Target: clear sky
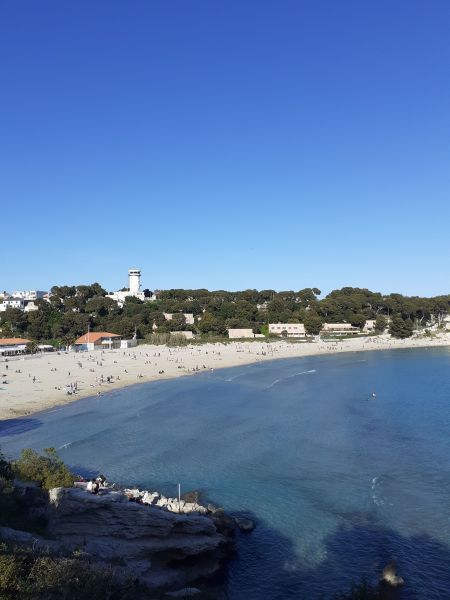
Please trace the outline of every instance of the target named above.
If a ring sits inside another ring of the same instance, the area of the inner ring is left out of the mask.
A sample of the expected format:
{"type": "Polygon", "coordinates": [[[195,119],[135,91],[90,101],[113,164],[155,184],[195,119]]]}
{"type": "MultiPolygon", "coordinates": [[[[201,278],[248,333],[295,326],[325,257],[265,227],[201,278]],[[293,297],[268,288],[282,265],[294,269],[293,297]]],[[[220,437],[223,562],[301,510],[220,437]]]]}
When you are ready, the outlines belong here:
{"type": "Polygon", "coordinates": [[[429,295],[450,292],[450,6],[449,0],[271,0],[165,0],[101,1],[24,0],[0,2],[0,200],[1,228],[0,289],[48,289],[51,285],[99,282],[111,290],[124,286],[128,267],[142,268],[144,286],[152,289],[177,287],[298,289],[314,286],[326,291],[349,284],[381,291],[429,295]]]}

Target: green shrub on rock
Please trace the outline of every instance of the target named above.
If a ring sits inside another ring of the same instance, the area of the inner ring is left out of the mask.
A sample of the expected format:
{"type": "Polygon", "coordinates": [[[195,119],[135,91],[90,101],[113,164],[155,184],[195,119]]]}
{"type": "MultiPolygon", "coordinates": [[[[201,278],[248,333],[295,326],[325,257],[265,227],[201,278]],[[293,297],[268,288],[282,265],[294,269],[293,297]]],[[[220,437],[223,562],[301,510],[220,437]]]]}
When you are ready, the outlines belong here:
{"type": "Polygon", "coordinates": [[[20,458],[14,463],[14,471],[16,476],[20,479],[27,481],[35,481],[45,489],[50,489],[56,487],[69,487],[73,486],[74,476],[58,455],[54,447],[44,449],[44,455],[39,455],[36,451],[29,449],[22,450],[20,458]]]}

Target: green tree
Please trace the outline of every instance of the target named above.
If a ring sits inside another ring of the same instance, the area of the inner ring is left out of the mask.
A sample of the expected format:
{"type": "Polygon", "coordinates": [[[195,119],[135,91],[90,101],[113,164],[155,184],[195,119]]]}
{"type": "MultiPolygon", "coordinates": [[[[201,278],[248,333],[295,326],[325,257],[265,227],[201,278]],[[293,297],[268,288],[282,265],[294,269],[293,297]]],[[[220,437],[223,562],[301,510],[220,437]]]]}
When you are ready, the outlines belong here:
{"type": "Polygon", "coordinates": [[[213,316],[213,314],[205,312],[203,315],[201,320],[198,324],[198,328],[201,333],[211,333],[220,334],[225,332],[225,327],[223,321],[213,316]]]}
{"type": "Polygon", "coordinates": [[[304,323],[306,332],[310,335],[319,335],[323,325],[323,321],[319,315],[313,313],[309,313],[305,316],[304,323]]]}
{"type": "Polygon", "coordinates": [[[181,331],[186,329],[186,319],[183,313],[174,313],[171,320],[167,322],[170,331],[181,331]]]}
{"type": "Polygon", "coordinates": [[[376,317],[375,324],[375,332],[378,333],[383,333],[385,330],[387,326],[387,320],[383,315],[379,315],[376,317]]]}
{"type": "Polygon", "coordinates": [[[389,331],[392,336],[398,338],[406,338],[411,336],[413,332],[413,323],[410,319],[404,320],[401,316],[396,316],[392,318],[389,331]]]}
{"type": "Polygon", "coordinates": [[[31,449],[26,449],[22,450],[20,457],[13,465],[14,470],[18,478],[25,480],[34,481],[38,482],[44,489],[50,489],[54,487],[69,487],[73,485],[74,477],[68,468],[60,458],[54,447],[44,448],[44,454],[40,455],[35,451],[31,449]]]}
{"type": "Polygon", "coordinates": [[[43,311],[38,310],[28,314],[28,320],[27,333],[32,339],[38,340],[49,339],[51,336],[51,330],[49,322],[45,315],[43,311]]]}
{"type": "Polygon", "coordinates": [[[366,316],[360,313],[356,313],[356,314],[350,316],[350,322],[352,326],[357,327],[361,329],[363,328],[366,321],[366,316]]]}

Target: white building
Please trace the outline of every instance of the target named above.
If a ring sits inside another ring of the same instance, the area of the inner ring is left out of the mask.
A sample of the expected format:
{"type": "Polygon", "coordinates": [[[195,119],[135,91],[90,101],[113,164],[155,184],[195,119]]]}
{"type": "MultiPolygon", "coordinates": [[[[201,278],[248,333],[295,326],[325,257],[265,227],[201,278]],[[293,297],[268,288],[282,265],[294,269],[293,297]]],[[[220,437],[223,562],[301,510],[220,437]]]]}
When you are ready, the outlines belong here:
{"type": "Polygon", "coordinates": [[[363,331],[367,333],[375,331],[376,321],[375,319],[367,319],[365,323],[363,329],[363,331]]]}
{"type": "Polygon", "coordinates": [[[9,308],[13,308],[21,310],[25,310],[26,302],[23,298],[19,298],[10,296],[11,297],[4,297],[3,301],[0,305],[0,312],[5,312],[9,308]]]}
{"type": "Polygon", "coordinates": [[[144,294],[141,290],[141,271],[138,269],[129,269],[128,274],[128,288],[124,290],[117,291],[106,295],[106,297],[110,298],[115,301],[120,305],[118,306],[123,306],[126,298],[131,296],[139,299],[143,301],[145,300],[144,294]]]}
{"type": "Polygon", "coordinates": [[[31,342],[30,340],[21,338],[0,338],[0,356],[11,356],[17,354],[24,354],[27,350],[28,346],[31,342]]]}
{"type": "Polygon", "coordinates": [[[278,323],[276,324],[269,324],[269,333],[275,335],[281,335],[285,337],[294,338],[301,338],[306,337],[305,326],[301,323],[278,323]]]}
{"type": "Polygon", "coordinates": [[[256,337],[252,329],[250,328],[231,328],[226,331],[228,331],[228,335],[230,339],[252,338],[256,337]]]}
{"type": "Polygon", "coordinates": [[[39,308],[35,303],[34,301],[30,301],[28,302],[27,302],[24,308],[24,312],[32,312],[38,310],[39,308]]]}
{"type": "Polygon", "coordinates": [[[74,350],[79,351],[91,351],[99,349],[104,350],[106,349],[121,348],[121,337],[120,335],[108,332],[91,332],[89,331],[77,339],[74,343],[74,350]]]}
{"type": "Polygon", "coordinates": [[[48,293],[46,291],[34,290],[23,290],[21,291],[14,291],[11,295],[16,298],[21,298],[25,300],[32,301],[40,299],[44,299],[48,293]]]}
{"type": "Polygon", "coordinates": [[[183,314],[185,321],[187,325],[193,325],[195,321],[194,319],[194,315],[191,313],[163,313],[164,316],[166,320],[171,321],[176,314],[183,314]]]}
{"type": "Polygon", "coordinates": [[[355,335],[360,333],[360,329],[351,325],[350,323],[325,323],[322,328],[321,335],[346,335],[350,334],[355,335]]]}
{"type": "Polygon", "coordinates": [[[48,296],[47,292],[35,290],[29,291],[16,291],[12,294],[4,293],[1,295],[0,306],[0,312],[4,312],[10,308],[18,309],[27,312],[38,310],[38,307],[35,303],[36,300],[44,299],[48,296]]]}

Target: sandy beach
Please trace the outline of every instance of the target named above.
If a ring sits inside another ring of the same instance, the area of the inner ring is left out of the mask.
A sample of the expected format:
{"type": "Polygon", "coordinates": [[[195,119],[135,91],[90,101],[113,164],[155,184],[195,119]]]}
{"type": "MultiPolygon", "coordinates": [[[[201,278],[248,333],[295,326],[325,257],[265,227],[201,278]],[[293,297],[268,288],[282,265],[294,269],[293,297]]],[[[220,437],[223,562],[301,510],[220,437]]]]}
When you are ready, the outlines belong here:
{"type": "Polygon", "coordinates": [[[290,343],[285,341],[263,342],[240,342],[197,345],[175,348],[160,346],[141,345],[130,350],[111,350],[77,353],[47,353],[9,358],[0,360],[0,420],[16,418],[89,396],[97,395],[125,386],[162,379],[198,374],[207,370],[239,366],[269,360],[346,352],[445,346],[450,345],[450,333],[443,333],[433,338],[415,337],[404,340],[398,340],[385,336],[350,339],[335,342],[325,341],[306,343],[290,343]]]}

